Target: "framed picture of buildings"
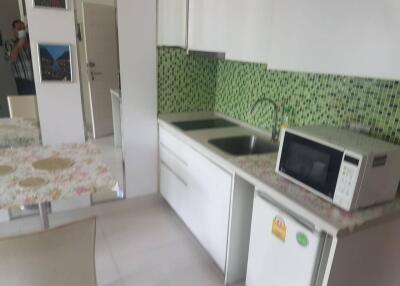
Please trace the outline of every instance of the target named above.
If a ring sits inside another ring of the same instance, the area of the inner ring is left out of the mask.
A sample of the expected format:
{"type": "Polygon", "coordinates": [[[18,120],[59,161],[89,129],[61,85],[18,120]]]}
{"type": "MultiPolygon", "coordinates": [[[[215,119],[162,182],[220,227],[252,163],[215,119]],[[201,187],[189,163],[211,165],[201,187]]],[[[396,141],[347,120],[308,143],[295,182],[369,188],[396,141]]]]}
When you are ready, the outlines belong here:
{"type": "Polygon", "coordinates": [[[68,1],[70,0],[33,0],[33,5],[34,7],[49,8],[55,8],[68,10],[68,1]]]}
{"type": "Polygon", "coordinates": [[[39,43],[38,46],[39,68],[40,72],[40,78],[42,82],[72,82],[71,50],[71,45],[55,44],[43,44],[39,43]]]}

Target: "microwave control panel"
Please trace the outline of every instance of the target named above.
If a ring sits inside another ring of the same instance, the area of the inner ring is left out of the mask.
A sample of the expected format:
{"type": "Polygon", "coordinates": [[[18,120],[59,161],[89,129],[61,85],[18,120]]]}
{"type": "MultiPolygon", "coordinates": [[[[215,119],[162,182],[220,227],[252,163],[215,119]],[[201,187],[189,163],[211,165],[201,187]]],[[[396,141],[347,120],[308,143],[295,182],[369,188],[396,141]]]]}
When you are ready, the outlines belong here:
{"type": "Polygon", "coordinates": [[[353,200],[358,178],[359,172],[359,160],[345,155],[340,169],[337,183],[333,200],[334,204],[335,204],[346,210],[350,210],[353,200]]]}

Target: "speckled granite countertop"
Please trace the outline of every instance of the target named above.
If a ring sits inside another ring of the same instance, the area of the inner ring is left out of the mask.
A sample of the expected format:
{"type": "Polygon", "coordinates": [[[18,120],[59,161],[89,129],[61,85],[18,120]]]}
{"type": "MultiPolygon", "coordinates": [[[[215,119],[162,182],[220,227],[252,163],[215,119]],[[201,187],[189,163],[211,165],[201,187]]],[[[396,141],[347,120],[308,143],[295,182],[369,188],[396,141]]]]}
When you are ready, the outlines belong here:
{"type": "MultiPolygon", "coordinates": [[[[338,234],[343,234],[346,232],[350,232],[360,227],[365,227],[370,223],[376,222],[378,220],[387,218],[392,215],[400,215],[400,198],[392,202],[353,212],[348,212],[336,207],[332,204],[322,199],[301,187],[278,175],[275,171],[275,167],[278,154],[274,154],[238,157],[231,161],[243,171],[256,178],[269,187],[279,192],[294,202],[300,204],[302,208],[313,213],[330,225],[329,229],[324,229],[325,231],[334,232],[338,234]]],[[[264,186],[258,186],[262,191],[264,186]]]]}
{"type": "MultiPolygon", "coordinates": [[[[236,157],[225,153],[208,143],[208,139],[253,134],[269,138],[270,134],[246,125],[235,127],[208,129],[193,131],[183,131],[173,126],[170,122],[219,117],[223,116],[211,113],[176,113],[174,114],[163,114],[159,116],[159,124],[171,133],[214,162],[233,174],[241,177],[255,186],[258,191],[263,192],[298,215],[312,223],[318,229],[334,236],[341,236],[354,231],[400,216],[400,197],[392,202],[352,212],[346,212],[297,185],[276,174],[275,169],[277,153],[236,157]]],[[[235,123],[243,124],[237,121],[235,123]]]]}

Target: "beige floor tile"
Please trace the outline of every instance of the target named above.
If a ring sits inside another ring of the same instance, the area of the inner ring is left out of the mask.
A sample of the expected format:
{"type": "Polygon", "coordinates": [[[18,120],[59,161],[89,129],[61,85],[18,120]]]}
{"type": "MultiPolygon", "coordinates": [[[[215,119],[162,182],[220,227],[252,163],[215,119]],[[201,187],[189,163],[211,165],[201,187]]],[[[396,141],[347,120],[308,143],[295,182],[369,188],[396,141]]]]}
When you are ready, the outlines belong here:
{"type": "MultiPolygon", "coordinates": [[[[223,286],[223,274],[181,221],[163,200],[156,195],[98,205],[90,208],[75,210],[68,212],[53,214],[50,219],[52,226],[66,223],[83,218],[97,215],[96,262],[97,277],[99,286],[128,286],[132,285],[139,286],[178,286],[182,285],[191,286],[223,286]]],[[[0,235],[34,231],[40,229],[39,217],[30,217],[11,222],[0,224],[0,235]]]]}

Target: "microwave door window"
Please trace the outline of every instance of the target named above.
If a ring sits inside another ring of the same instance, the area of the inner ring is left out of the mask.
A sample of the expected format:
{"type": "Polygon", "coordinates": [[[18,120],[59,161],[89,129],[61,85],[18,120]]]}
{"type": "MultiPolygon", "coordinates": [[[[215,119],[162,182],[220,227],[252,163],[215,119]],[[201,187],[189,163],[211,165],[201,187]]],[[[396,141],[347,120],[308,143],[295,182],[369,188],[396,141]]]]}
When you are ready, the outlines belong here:
{"type": "Polygon", "coordinates": [[[310,173],[308,177],[310,180],[321,186],[325,185],[327,179],[327,175],[329,163],[329,157],[326,158],[328,162],[321,162],[319,161],[313,162],[313,165],[310,173]]]}
{"type": "Polygon", "coordinates": [[[324,153],[320,152],[316,150],[300,144],[294,142],[294,143],[290,145],[288,152],[288,160],[285,169],[291,173],[295,173],[298,179],[304,182],[307,182],[313,185],[318,187],[319,189],[325,186],[327,178],[330,160],[330,156],[324,153]]]}
{"type": "Polygon", "coordinates": [[[290,176],[303,183],[324,194],[329,197],[333,198],[343,153],[333,149],[300,137],[290,134],[286,134],[290,136],[285,136],[285,140],[283,148],[283,152],[284,156],[281,159],[280,170],[290,176]]]}

